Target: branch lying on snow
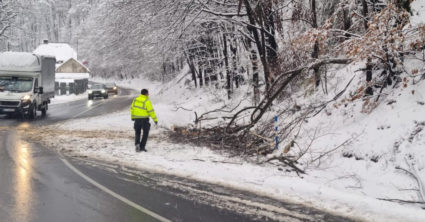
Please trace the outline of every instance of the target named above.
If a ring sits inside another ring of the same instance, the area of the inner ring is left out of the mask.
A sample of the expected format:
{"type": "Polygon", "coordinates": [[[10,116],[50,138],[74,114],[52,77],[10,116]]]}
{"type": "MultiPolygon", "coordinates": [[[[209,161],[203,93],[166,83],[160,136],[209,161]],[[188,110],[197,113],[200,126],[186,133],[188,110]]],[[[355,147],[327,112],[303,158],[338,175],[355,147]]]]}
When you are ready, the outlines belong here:
{"type": "Polygon", "coordinates": [[[181,106],[177,106],[179,107],[175,106],[176,109],[172,110],[172,111],[176,112],[181,109],[187,111],[194,111],[192,110],[188,109],[181,106]]]}
{"type": "Polygon", "coordinates": [[[408,165],[409,169],[405,169],[398,166],[394,168],[405,173],[416,181],[418,188],[419,197],[420,197],[422,202],[424,202],[425,200],[425,192],[424,185],[420,177],[417,172],[416,168],[406,159],[405,160],[406,164],[408,165]]]}
{"type": "Polygon", "coordinates": [[[277,160],[294,169],[298,176],[299,176],[300,172],[302,174],[306,174],[304,170],[302,170],[294,164],[298,163],[297,162],[286,157],[282,155],[278,156],[275,156],[268,159],[267,160],[260,163],[261,164],[275,160],[277,160]]]}
{"type": "Polygon", "coordinates": [[[202,114],[198,117],[198,115],[196,111],[195,114],[195,124],[199,123],[200,121],[207,120],[212,120],[220,118],[218,117],[209,117],[211,118],[204,117],[207,115],[213,113],[222,112],[227,113],[231,113],[235,110],[241,105],[242,101],[240,101],[235,107],[229,110],[224,109],[227,108],[228,105],[225,105],[220,108],[213,110],[207,112],[202,114]]]}
{"type": "Polygon", "coordinates": [[[319,160],[325,156],[341,148],[350,143],[353,139],[354,138],[350,138],[344,141],[344,142],[332,149],[327,151],[311,161],[311,163],[313,163],[318,160],[319,160]]]}
{"type": "Polygon", "coordinates": [[[393,202],[403,203],[412,204],[425,204],[425,202],[423,201],[412,201],[397,199],[392,199],[382,198],[378,198],[378,200],[381,200],[393,202]]]}
{"type": "Polygon", "coordinates": [[[239,165],[243,165],[243,163],[232,162],[224,161],[211,160],[195,159],[191,159],[195,161],[205,162],[209,161],[215,163],[219,163],[230,164],[239,165]]]}
{"type": "Polygon", "coordinates": [[[274,143],[274,140],[273,139],[262,136],[254,132],[250,131],[249,133],[252,135],[264,140],[270,143],[274,143]]]}

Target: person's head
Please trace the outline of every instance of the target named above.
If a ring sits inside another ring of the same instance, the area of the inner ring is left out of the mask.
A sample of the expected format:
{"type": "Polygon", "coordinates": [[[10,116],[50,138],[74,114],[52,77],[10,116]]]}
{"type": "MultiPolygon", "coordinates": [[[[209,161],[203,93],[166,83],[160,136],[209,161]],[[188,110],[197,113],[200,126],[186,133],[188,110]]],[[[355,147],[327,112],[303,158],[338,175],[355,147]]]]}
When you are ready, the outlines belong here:
{"type": "Polygon", "coordinates": [[[142,95],[144,95],[148,96],[149,94],[148,90],[146,89],[142,89],[141,92],[142,95]]]}

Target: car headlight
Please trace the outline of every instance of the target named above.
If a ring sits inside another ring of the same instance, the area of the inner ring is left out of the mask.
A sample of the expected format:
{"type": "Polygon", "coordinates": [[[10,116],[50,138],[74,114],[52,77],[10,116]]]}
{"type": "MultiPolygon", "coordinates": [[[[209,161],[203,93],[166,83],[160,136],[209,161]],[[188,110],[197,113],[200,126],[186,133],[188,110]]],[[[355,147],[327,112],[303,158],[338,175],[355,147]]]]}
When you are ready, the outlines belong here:
{"type": "Polygon", "coordinates": [[[93,91],[92,90],[88,90],[88,92],[90,95],[93,91]]]}
{"type": "Polygon", "coordinates": [[[32,97],[31,95],[26,95],[22,97],[21,100],[26,101],[30,100],[32,97]]]}
{"type": "Polygon", "coordinates": [[[106,93],[106,91],[105,90],[101,90],[102,93],[106,93]]]}
{"type": "Polygon", "coordinates": [[[118,87],[113,87],[114,90],[118,89],[116,88],[118,87]]]}

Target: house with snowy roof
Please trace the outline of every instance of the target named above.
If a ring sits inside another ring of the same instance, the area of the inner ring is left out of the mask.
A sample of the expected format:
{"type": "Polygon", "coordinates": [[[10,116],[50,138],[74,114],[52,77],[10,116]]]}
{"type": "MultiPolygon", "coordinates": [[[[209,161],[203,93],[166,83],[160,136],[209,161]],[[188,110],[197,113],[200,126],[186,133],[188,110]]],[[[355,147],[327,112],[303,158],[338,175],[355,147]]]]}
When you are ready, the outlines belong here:
{"type": "Polygon", "coordinates": [[[77,53],[69,44],[63,43],[50,43],[46,40],[32,53],[39,55],[52,56],[56,57],[57,64],[56,65],[56,86],[58,95],[67,94],[79,94],[85,92],[87,89],[88,84],[88,80],[90,76],[90,71],[83,63],[78,60],[77,53]]]}

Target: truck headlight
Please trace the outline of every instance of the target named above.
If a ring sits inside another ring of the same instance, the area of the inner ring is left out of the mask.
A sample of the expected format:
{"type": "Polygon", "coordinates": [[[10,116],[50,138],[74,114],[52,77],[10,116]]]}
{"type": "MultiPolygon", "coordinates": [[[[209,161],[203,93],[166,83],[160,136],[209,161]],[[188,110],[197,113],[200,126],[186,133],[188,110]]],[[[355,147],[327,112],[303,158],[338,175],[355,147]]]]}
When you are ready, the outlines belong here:
{"type": "Polygon", "coordinates": [[[30,100],[32,97],[31,95],[26,95],[22,97],[21,100],[26,101],[30,100]]]}
{"type": "Polygon", "coordinates": [[[93,91],[92,90],[88,90],[88,93],[91,94],[92,94],[93,91]]]}
{"type": "Polygon", "coordinates": [[[118,89],[116,88],[118,87],[113,87],[114,90],[118,89]]]}
{"type": "Polygon", "coordinates": [[[102,93],[106,93],[106,91],[105,90],[101,90],[102,93]]]}

